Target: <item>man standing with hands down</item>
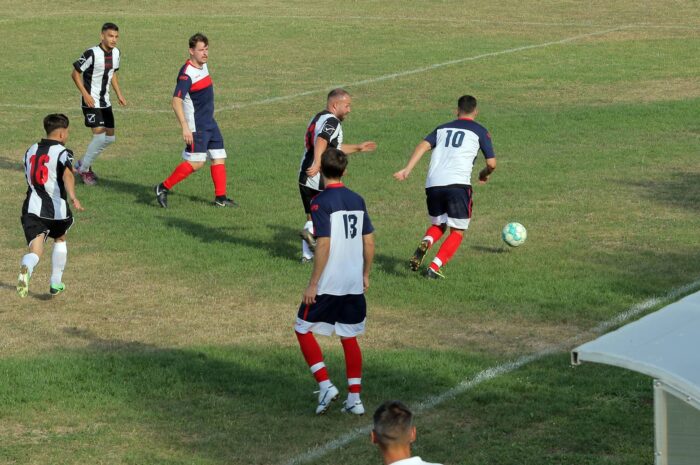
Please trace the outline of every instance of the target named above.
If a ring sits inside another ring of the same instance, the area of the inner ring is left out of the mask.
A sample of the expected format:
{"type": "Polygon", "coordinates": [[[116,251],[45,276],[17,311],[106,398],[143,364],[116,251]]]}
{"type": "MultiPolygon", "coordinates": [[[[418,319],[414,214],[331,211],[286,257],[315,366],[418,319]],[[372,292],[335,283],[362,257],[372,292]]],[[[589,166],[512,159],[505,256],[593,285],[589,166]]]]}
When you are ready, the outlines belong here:
{"type": "Polygon", "coordinates": [[[343,412],[359,415],[364,413],[364,407],[360,399],[362,366],[362,354],[356,338],[365,331],[366,307],[364,292],[369,288],[369,274],[374,254],[373,228],[363,198],[345,187],[341,181],[347,165],[347,155],[335,148],[329,148],[322,154],[321,167],[326,185],[324,190],[310,202],[310,209],[317,238],[316,251],[312,274],[297,315],[295,330],[301,350],[308,365],[319,386],[319,393],[316,414],[322,414],[339,395],[339,391],[331,382],[325,366],[322,352],[313,333],[330,336],[335,332],[341,339],[345,357],[348,386],[348,397],[343,406],[343,412]]]}

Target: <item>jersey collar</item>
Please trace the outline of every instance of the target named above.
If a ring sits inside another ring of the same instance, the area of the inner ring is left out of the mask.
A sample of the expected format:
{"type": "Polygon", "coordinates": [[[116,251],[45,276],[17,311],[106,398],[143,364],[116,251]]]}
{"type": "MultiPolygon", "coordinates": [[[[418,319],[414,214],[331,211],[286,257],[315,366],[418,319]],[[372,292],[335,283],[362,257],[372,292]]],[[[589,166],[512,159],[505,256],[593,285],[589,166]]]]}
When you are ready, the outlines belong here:
{"type": "Polygon", "coordinates": [[[60,144],[60,141],[52,139],[42,138],[40,142],[41,145],[55,145],[60,144]]]}
{"type": "Polygon", "coordinates": [[[337,182],[339,183],[333,183],[325,186],[325,189],[339,188],[344,187],[344,184],[341,182],[337,182]]]}
{"type": "Polygon", "coordinates": [[[458,120],[470,121],[474,121],[474,119],[469,117],[459,117],[458,120]]]}

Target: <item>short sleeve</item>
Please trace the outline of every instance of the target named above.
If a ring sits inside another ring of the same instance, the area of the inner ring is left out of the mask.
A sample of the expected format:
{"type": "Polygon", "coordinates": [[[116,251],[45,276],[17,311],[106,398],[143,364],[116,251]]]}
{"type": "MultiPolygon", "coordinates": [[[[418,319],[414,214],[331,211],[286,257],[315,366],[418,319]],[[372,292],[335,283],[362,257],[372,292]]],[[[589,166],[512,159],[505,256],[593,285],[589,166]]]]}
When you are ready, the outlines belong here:
{"type": "Polygon", "coordinates": [[[311,204],[311,214],[314,230],[314,235],[317,237],[330,237],[331,233],[331,229],[330,214],[321,204],[317,203],[315,199],[312,199],[311,204]]]}
{"type": "Polygon", "coordinates": [[[495,154],[493,150],[492,144],[491,137],[488,131],[485,128],[483,132],[479,137],[480,148],[486,159],[495,158],[495,154]]]}
{"type": "Polygon", "coordinates": [[[371,220],[367,211],[367,209],[364,200],[363,201],[363,212],[364,210],[363,226],[362,235],[366,235],[371,234],[374,230],[371,220]]]}
{"type": "Polygon", "coordinates": [[[82,73],[92,66],[93,66],[94,56],[92,50],[86,50],[79,58],[78,60],[73,63],[74,69],[81,73],[82,73]]]}
{"type": "Polygon", "coordinates": [[[437,142],[437,129],[435,129],[428,135],[423,139],[430,144],[431,148],[434,148],[437,142]]]}
{"type": "Polygon", "coordinates": [[[321,129],[318,133],[317,137],[320,137],[328,141],[332,140],[331,139],[338,129],[340,122],[337,118],[333,117],[329,117],[329,118],[325,120],[321,129]]]}
{"type": "Polygon", "coordinates": [[[121,59],[121,51],[117,50],[118,54],[117,52],[115,59],[113,63],[113,69],[115,72],[119,70],[120,69],[121,59]]]}
{"type": "Polygon", "coordinates": [[[72,169],[73,165],[73,160],[74,156],[72,151],[69,149],[65,149],[60,155],[58,161],[59,163],[67,168],[72,169]]]}
{"type": "Polygon", "coordinates": [[[192,83],[191,78],[187,74],[181,73],[178,77],[176,85],[173,96],[182,99],[189,93],[192,83]]]}

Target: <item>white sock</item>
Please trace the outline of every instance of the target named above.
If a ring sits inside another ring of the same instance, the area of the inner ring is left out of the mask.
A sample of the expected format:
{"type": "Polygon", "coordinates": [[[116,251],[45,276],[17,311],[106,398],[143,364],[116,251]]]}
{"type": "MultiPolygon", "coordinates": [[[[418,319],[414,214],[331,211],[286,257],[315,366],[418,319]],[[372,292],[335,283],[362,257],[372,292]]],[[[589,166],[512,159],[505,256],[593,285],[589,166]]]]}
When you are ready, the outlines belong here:
{"type": "Polygon", "coordinates": [[[106,137],[105,133],[94,134],[92,140],[88,146],[85,154],[81,161],[80,170],[82,172],[86,172],[90,168],[92,163],[102,151],[106,146],[106,137]]]}
{"type": "MultiPolygon", "coordinates": [[[[314,257],[314,253],[311,250],[306,241],[302,240],[302,254],[303,258],[307,259],[311,259],[314,257]]],[[[304,227],[304,229],[305,229],[313,233],[313,222],[311,221],[307,221],[304,227]]]]}
{"type": "Polygon", "coordinates": [[[67,260],[67,245],[65,241],[63,242],[56,242],[54,245],[52,255],[52,267],[51,284],[60,284],[62,281],[62,276],[67,260]]]}
{"type": "Polygon", "coordinates": [[[358,401],[360,401],[360,393],[348,393],[347,404],[349,405],[353,405],[358,401]]]}
{"type": "Polygon", "coordinates": [[[26,265],[28,269],[30,277],[33,272],[33,270],[38,263],[40,259],[38,255],[34,253],[29,253],[25,255],[24,255],[21,262],[21,265],[26,265]]]}
{"type": "Polygon", "coordinates": [[[321,390],[324,390],[329,388],[332,384],[330,380],[325,380],[318,383],[321,390]]]}

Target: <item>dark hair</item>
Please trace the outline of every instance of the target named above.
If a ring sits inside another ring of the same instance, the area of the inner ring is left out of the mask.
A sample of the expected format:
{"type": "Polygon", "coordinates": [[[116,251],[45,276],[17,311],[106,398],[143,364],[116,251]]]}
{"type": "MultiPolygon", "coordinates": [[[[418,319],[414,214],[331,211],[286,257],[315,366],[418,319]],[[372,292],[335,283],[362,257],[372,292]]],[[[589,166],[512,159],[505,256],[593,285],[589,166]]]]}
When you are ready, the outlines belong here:
{"type": "Polygon", "coordinates": [[[326,178],[334,179],[338,179],[342,177],[344,173],[348,163],[347,155],[342,151],[336,148],[331,148],[326,149],[323,153],[321,159],[321,171],[326,178]]]}
{"type": "Polygon", "coordinates": [[[69,120],[67,116],[63,114],[54,113],[46,116],[43,121],[43,125],[47,136],[57,129],[65,128],[69,128],[69,120]]]}
{"type": "Polygon", "coordinates": [[[397,400],[384,402],[375,412],[373,418],[373,430],[377,441],[380,445],[407,444],[410,440],[410,434],[413,423],[413,414],[409,408],[403,403],[397,400]]]}
{"type": "Polygon", "coordinates": [[[347,91],[341,88],[335,88],[328,93],[327,97],[327,101],[331,101],[330,100],[335,98],[339,98],[351,95],[347,91]]]}
{"type": "Polygon", "coordinates": [[[114,23],[109,22],[105,23],[104,23],[101,30],[103,33],[108,30],[119,31],[119,27],[114,23]]]}
{"type": "Polygon", "coordinates": [[[197,43],[201,42],[205,44],[205,46],[208,46],[208,38],[203,34],[198,32],[189,38],[189,48],[195,48],[197,43]]]}
{"type": "Polygon", "coordinates": [[[476,98],[470,95],[462,95],[458,100],[457,105],[461,113],[468,114],[472,113],[477,106],[477,102],[476,98]]]}

